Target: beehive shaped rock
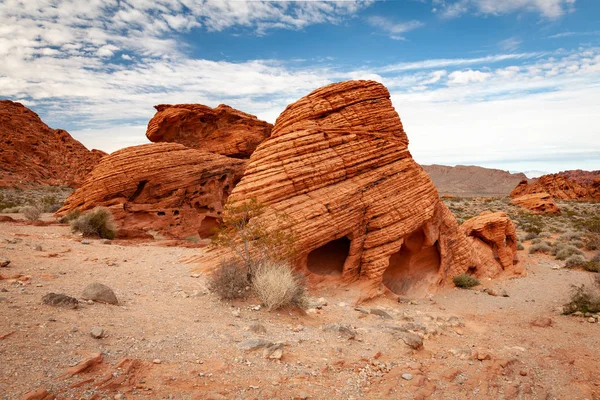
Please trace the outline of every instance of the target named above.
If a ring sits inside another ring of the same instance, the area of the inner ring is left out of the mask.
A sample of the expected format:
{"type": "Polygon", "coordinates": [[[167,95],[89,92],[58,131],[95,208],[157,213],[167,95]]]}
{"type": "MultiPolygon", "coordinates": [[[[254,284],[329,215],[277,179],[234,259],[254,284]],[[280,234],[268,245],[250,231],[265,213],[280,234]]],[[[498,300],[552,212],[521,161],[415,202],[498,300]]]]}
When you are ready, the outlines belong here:
{"type": "Polygon", "coordinates": [[[149,122],[146,135],[151,142],[172,142],[179,143],[192,148],[237,158],[248,158],[259,144],[270,135],[272,125],[253,116],[225,105],[220,105],[214,109],[200,104],[181,104],[177,105],[161,105],[155,106],[157,113],[149,122]]]}
{"type": "Polygon", "coordinates": [[[544,175],[532,181],[522,180],[509,195],[513,198],[519,197],[524,195],[540,193],[547,193],[555,199],[570,200],[600,200],[600,171],[593,171],[571,170],[553,174],[544,175]]]}
{"type": "Polygon", "coordinates": [[[478,216],[465,221],[461,226],[462,230],[472,244],[474,252],[475,264],[479,266],[476,274],[481,277],[488,277],[492,278],[502,274],[509,275],[519,275],[525,272],[524,267],[518,262],[516,229],[513,223],[506,213],[485,211],[478,216]]]}
{"type": "Polygon", "coordinates": [[[0,186],[59,185],[65,185],[75,187],[80,186],[85,177],[106,153],[98,150],[89,150],[64,130],[50,128],[42,121],[36,113],[21,104],[3,99],[0,103],[0,186]]]}
{"type": "Polygon", "coordinates": [[[537,193],[520,196],[513,199],[511,201],[512,204],[520,206],[534,212],[538,214],[560,214],[561,212],[559,208],[554,200],[550,194],[543,192],[537,193]]]}
{"type": "Polygon", "coordinates": [[[440,202],[437,191],[429,177],[412,158],[408,148],[408,140],[399,117],[392,105],[389,93],[383,85],[372,81],[349,81],[323,87],[292,104],[278,117],[270,138],[263,142],[252,155],[245,174],[230,196],[231,205],[253,198],[268,207],[260,218],[274,228],[290,229],[296,240],[299,267],[317,274],[340,276],[347,281],[362,279],[371,283],[369,291],[383,283],[396,294],[421,294],[436,289],[472,266],[471,249],[451,212],[440,202]]]}
{"type": "Polygon", "coordinates": [[[247,161],[236,159],[188,148],[182,145],[173,143],[159,143],[128,147],[106,156],[88,176],[83,185],[69,196],[57,215],[63,215],[72,210],[86,211],[98,206],[109,207],[119,226],[128,230],[140,230],[160,233],[167,237],[182,238],[192,236],[209,237],[218,222],[224,204],[233,187],[241,177],[247,161]]]}

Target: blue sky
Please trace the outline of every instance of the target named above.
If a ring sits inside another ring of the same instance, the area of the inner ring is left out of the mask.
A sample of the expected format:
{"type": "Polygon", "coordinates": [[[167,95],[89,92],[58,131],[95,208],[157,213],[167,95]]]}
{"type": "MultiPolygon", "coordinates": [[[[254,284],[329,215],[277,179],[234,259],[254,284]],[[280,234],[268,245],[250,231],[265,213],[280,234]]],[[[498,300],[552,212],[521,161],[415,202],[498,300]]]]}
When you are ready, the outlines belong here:
{"type": "Polygon", "coordinates": [[[408,134],[414,159],[423,164],[472,164],[509,170],[540,170],[550,172],[569,169],[600,169],[600,0],[449,0],[321,1],[139,0],[2,0],[0,10],[0,97],[23,102],[37,112],[50,127],[66,129],[86,146],[110,152],[126,146],[145,143],[145,127],[154,112],[153,105],[164,103],[200,103],[212,106],[225,103],[273,122],[286,105],[324,84],[350,79],[374,79],[387,85],[408,134]]]}

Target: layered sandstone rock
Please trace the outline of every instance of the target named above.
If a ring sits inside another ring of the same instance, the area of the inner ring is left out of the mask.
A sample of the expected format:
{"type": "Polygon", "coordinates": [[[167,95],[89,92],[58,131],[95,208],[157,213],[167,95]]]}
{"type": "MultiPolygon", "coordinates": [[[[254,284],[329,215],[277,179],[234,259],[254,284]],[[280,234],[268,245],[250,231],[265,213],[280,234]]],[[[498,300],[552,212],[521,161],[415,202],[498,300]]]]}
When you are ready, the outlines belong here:
{"type": "Polygon", "coordinates": [[[247,170],[229,200],[233,205],[254,197],[268,208],[261,218],[273,228],[290,229],[296,240],[299,267],[316,274],[337,275],[348,281],[363,279],[377,287],[382,283],[397,294],[423,294],[451,281],[453,277],[474,267],[470,245],[450,211],[440,201],[435,186],[424,171],[412,158],[408,148],[408,140],[399,117],[391,104],[389,92],[383,85],[370,81],[349,81],[320,88],[287,107],[277,120],[270,138],[263,142],[252,155],[247,170]]]}
{"type": "Polygon", "coordinates": [[[237,158],[248,158],[259,144],[270,135],[272,125],[253,116],[242,112],[225,105],[220,105],[214,109],[200,104],[181,104],[177,105],[161,105],[155,106],[157,113],[149,122],[146,135],[151,142],[172,142],[179,143],[192,148],[237,158]]]}
{"type": "Polygon", "coordinates": [[[109,207],[120,228],[124,228],[128,231],[140,230],[159,233],[169,237],[180,238],[191,236],[209,237],[212,233],[212,229],[218,224],[223,205],[234,186],[241,177],[247,161],[234,159],[193,149],[174,143],[158,143],[125,148],[103,158],[97,167],[90,173],[81,187],[69,196],[57,215],[63,215],[72,210],[84,211],[99,206],[109,207]]]}
{"type": "Polygon", "coordinates": [[[514,198],[529,194],[542,193],[549,193],[553,198],[567,200],[600,200],[600,171],[591,171],[573,170],[552,174],[544,175],[531,181],[523,180],[519,183],[511,193],[510,196],[514,198]]]}
{"type": "Polygon", "coordinates": [[[560,214],[561,212],[559,208],[554,200],[550,194],[543,192],[537,193],[520,196],[513,199],[511,201],[512,204],[517,205],[539,214],[560,214]]]}
{"type": "Polygon", "coordinates": [[[494,212],[486,211],[477,216],[466,221],[461,225],[461,229],[468,238],[473,248],[474,252],[475,264],[479,266],[476,272],[479,277],[495,277],[502,274],[523,274],[525,271],[524,267],[518,262],[516,228],[510,218],[503,212],[494,212]]]}
{"type": "Polygon", "coordinates": [[[38,115],[26,107],[19,103],[3,100],[0,103],[0,186],[27,186],[33,184],[79,186],[86,176],[106,153],[96,150],[89,150],[70,136],[68,132],[60,129],[52,129],[42,122],[38,115]]]}

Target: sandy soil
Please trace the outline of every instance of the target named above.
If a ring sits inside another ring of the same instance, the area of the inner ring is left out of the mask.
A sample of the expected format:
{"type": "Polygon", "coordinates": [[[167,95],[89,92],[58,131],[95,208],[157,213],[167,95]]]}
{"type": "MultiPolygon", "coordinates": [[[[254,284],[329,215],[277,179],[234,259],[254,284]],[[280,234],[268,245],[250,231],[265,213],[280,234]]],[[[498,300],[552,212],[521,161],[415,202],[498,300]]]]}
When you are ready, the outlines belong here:
{"type": "Polygon", "coordinates": [[[311,288],[312,298],[324,297],[328,303],[319,310],[266,312],[252,299],[234,304],[222,303],[206,289],[206,278],[190,272],[194,266],[183,262],[207,250],[198,248],[164,247],[154,243],[117,242],[107,245],[96,239],[85,245],[63,225],[35,226],[18,223],[0,223],[0,256],[11,259],[9,267],[0,269],[2,276],[24,274],[22,280],[0,280],[0,399],[17,399],[25,393],[43,387],[59,398],[88,399],[419,399],[600,399],[600,325],[583,318],[561,315],[559,307],[567,301],[570,285],[590,282],[592,273],[554,268],[560,264],[548,256],[519,253],[528,270],[527,277],[483,283],[484,287],[507,292],[510,297],[492,296],[480,290],[447,289],[429,298],[400,302],[381,297],[355,310],[358,288],[323,285],[311,288]],[[63,293],[79,298],[86,284],[100,282],[112,287],[120,301],[120,306],[82,302],[77,310],[41,304],[42,297],[49,292],[63,293]],[[248,339],[258,338],[284,343],[282,359],[264,359],[263,350],[245,351],[240,347],[248,339]],[[402,340],[399,327],[409,328],[424,337],[424,349],[414,350],[402,340]],[[63,375],[70,368],[98,351],[104,360],[71,377],[63,375]],[[89,333],[94,326],[104,328],[104,337],[96,340],[89,333]],[[330,323],[337,323],[350,328],[335,331],[323,329],[330,323]],[[368,313],[372,309],[385,311],[391,319],[368,313]],[[551,326],[532,326],[532,321],[545,319],[551,326]]]}

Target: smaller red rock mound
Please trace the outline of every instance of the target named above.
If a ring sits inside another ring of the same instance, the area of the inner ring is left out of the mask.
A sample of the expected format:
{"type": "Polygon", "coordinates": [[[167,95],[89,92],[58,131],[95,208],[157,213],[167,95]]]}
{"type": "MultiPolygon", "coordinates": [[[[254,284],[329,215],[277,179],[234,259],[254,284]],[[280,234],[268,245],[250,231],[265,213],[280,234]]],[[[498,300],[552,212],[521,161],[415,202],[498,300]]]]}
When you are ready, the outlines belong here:
{"type": "Polygon", "coordinates": [[[465,221],[460,227],[472,244],[475,262],[478,267],[476,272],[478,276],[492,278],[505,273],[512,275],[524,274],[524,267],[518,263],[517,252],[517,243],[516,230],[514,225],[510,218],[503,212],[495,212],[485,211],[478,216],[465,221]]]}
{"type": "Polygon", "coordinates": [[[237,158],[248,158],[260,143],[270,136],[273,125],[260,120],[255,116],[242,112],[226,105],[220,105],[214,109],[200,104],[181,104],[177,105],[161,105],[155,106],[157,113],[149,122],[146,135],[151,142],[173,142],[182,144],[188,147],[237,158]]]}
{"type": "Polygon", "coordinates": [[[522,180],[509,195],[514,198],[529,194],[540,193],[549,193],[553,198],[567,200],[600,200],[600,171],[592,171],[573,170],[552,174],[544,175],[532,181],[522,180]]]}
{"type": "Polygon", "coordinates": [[[98,150],[89,150],[79,142],[71,137],[69,133],[63,130],[50,128],[42,121],[36,113],[21,104],[3,99],[0,103],[0,187],[7,186],[16,186],[20,187],[32,184],[79,186],[83,181],[85,177],[106,153],[98,150]]]}
{"type": "Polygon", "coordinates": [[[520,196],[512,200],[511,204],[517,205],[539,214],[560,214],[561,212],[559,208],[550,194],[544,192],[540,193],[536,193],[527,195],[520,196]]]}
{"type": "Polygon", "coordinates": [[[246,165],[246,161],[191,149],[179,144],[169,143],[157,143],[125,148],[103,158],[99,164],[88,176],[82,186],[68,197],[63,207],[56,214],[60,216],[73,210],[86,211],[98,206],[103,206],[110,209],[119,227],[125,229],[130,237],[135,230],[157,233],[174,238],[184,238],[190,236],[210,237],[220,217],[223,205],[234,186],[241,178],[246,165]]]}

